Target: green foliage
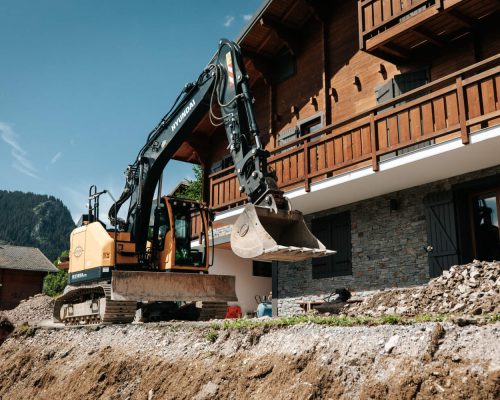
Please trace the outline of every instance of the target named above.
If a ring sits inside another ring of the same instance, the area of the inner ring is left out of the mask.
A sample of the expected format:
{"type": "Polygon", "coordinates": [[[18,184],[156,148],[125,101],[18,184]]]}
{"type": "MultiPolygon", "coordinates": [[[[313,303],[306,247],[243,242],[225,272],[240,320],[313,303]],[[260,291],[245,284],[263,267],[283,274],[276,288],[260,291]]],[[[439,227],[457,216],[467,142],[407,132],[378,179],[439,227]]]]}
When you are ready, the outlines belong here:
{"type": "Polygon", "coordinates": [[[62,201],[51,196],[16,191],[12,192],[0,190],[0,241],[8,244],[35,247],[39,248],[49,260],[54,260],[61,252],[69,247],[69,235],[75,226],[70,213],[62,201]]]}
{"type": "MultiPolygon", "coordinates": [[[[387,315],[379,317],[335,315],[328,316],[318,315],[300,315],[267,319],[240,319],[226,320],[220,323],[213,323],[210,328],[215,331],[219,330],[234,329],[249,329],[261,327],[267,328],[274,327],[285,327],[300,324],[312,324],[341,327],[346,327],[364,325],[370,326],[385,325],[410,325],[425,322],[442,322],[447,320],[447,316],[436,314],[423,314],[412,317],[407,317],[399,315],[387,315]]],[[[499,318],[498,314],[487,317],[484,321],[491,322],[496,322],[499,318]]]]}
{"type": "Polygon", "coordinates": [[[49,296],[53,297],[58,295],[62,293],[68,281],[68,273],[64,270],[60,270],[55,273],[50,273],[44,278],[43,287],[43,293],[49,296]]]}
{"type": "Polygon", "coordinates": [[[197,165],[193,165],[193,172],[195,176],[194,180],[189,180],[187,186],[178,190],[176,193],[176,197],[186,198],[191,200],[202,201],[203,179],[203,173],[201,167],[197,165]]]}
{"type": "Polygon", "coordinates": [[[486,320],[489,322],[493,323],[498,322],[500,321],[500,314],[498,313],[494,314],[493,314],[486,316],[486,320]]]}
{"type": "Polygon", "coordinates": [[[211,329],[207,332],[206,337],[206,338],[210,343],[214,343],[217,339],[218,337],[218,333],[216,330],[212,329],[211,329]]]}

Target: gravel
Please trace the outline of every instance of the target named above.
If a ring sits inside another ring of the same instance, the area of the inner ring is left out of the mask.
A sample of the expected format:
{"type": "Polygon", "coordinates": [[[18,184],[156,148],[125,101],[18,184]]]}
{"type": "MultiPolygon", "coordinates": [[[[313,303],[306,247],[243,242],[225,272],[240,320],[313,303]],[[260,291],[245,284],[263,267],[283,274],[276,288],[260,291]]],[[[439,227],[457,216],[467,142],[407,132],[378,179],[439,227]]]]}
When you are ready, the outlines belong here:
{"type": "Polygon", "coordinates": [[[422,287],[403,289],[391,289],[377,292],[365,298],[362,302],[349,304],[344,311],[349,315],[362,315],[377,316],[393,314],[402,315],[412,315],[425,313],[438,314],[478,315],[500,312],[500,262],[482,262],[476,260],[469,264],[451,267],[449,271],[444,271],[442,276],[432,279],[429,284],[422,287]]]}
{"type": "Polygon", "coordinates": [[[17,307],[11,310],[3,311],[1,313],[15,325],[29,324],[31,325],[43,320],[52,319],[54,300],[49,296],[42,294],[38,294],[34,296],[22,301],[17,307]]]}

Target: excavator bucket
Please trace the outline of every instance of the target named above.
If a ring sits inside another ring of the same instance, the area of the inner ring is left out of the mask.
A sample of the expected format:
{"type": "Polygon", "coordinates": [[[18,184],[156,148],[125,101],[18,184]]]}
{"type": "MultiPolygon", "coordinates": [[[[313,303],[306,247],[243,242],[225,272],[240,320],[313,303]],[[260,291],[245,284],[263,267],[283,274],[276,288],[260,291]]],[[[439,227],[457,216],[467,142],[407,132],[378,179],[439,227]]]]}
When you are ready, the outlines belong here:
{"type": "Polygon", "coordinates": [[[298,211],[284,211],[280,210],[276,212],[266,207],[261,207],[248,204],[233,226],[231,234],[231,246],[234,253],[243,258],[248,258],[265,261],[283,261],[292,262],[335,254],[336,252],[328,249],[311,233],[304,221],[302,213],[298,211]]]}
{"type": "Polygon", "coordinates": [[[184,301],[189,302],[193,301],[220,302],[237,301],[234,276],[218,275],[179,273],[172,273],[128,271],[113,271],[112,280],[112,290],[111,299],[121,301],[153,302],[154,301],[184,301]]]}

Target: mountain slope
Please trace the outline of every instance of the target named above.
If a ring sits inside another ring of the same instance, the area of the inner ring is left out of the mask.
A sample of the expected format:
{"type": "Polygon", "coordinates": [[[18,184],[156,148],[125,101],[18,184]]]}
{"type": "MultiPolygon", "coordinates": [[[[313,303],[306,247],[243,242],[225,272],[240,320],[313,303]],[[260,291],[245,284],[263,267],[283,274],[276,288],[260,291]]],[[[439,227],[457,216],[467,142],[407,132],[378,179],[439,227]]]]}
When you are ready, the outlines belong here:
{"type": "Polygon", "coordinates": [[[51,196],[16,191],[12,192],[0,190],[0,241],[9,244],[37,247],[51,260],[55,260],[62,251],[69,248],[69,234],[75,226],[69,211],[62,201],[51,196]]]}

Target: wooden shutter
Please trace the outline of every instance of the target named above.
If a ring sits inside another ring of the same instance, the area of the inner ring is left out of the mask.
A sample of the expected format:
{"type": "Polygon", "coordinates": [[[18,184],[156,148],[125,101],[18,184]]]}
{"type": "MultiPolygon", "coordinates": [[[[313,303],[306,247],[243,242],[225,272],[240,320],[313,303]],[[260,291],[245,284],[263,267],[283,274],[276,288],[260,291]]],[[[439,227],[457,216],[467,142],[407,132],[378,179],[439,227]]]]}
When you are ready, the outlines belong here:
{"type": "Polygon", "coordinates": [[[458,264],[458,247],[453,197],[451,192],[436,192],[428,194],[424,199],[424,203],[426,208],[427,234],[428,245],[432,246],[432,250],[428,252],[429,270],[430,278],[441,275],[443,271],[448,269],[453,265],[458,264]]]}
{"type": "Polygon", "coordinates": [[[415,71],[397,75],[393,77],[394,83],[394,98],[400,95],[424,85],[428,83],[428,75],[427,68],[423,70],[415,71]]]}
{"type": "Polygon", "coordinates": [[[380,86],[375,89],[376,97],[377,104],[379,104],[392,99],[395,97],[394,87],[394,83],[392,79],[389,80],[389,81],[380,86]]]}
{"type": "MultiPolygon", "coordinates": [[[[332,249],[332,239],[330,223],[331,222],[329,217],[324,218],[316,219],[312,220],[312,229],[313,233],[327,248],[332,249]]],[[[331,263],[332,255],[327,257],[313,258],[312,263],[312,273],[313,279],[325,278],[332,276],[332,261],[331,263]]]]}
{"type": "Polygon", "coordinates": [[[343,213],[313,220],[312,228],[313,233],[327,248],[338,251],[335,255],[326,257],[316,258],[312,259],[313,271],[313,278],[321,278],[350,275],[352,274],[351,251],[351,235],[350,212],[343,213]]]}
{"type": "Polygon", "coordinates": [[[350,212],[346,212],[334,216],[332,226],[332,248],[338,252],[332,257],[333,265],[333,272],[334,276],[343,276],[352,274],[351,253],[351,233],[350,212]]]}

